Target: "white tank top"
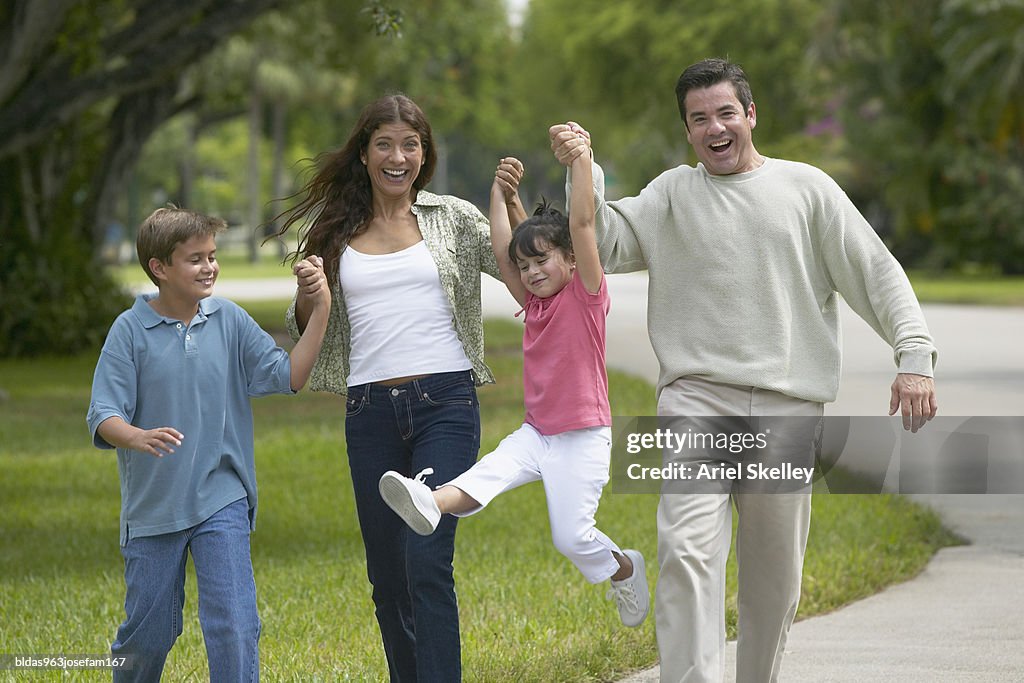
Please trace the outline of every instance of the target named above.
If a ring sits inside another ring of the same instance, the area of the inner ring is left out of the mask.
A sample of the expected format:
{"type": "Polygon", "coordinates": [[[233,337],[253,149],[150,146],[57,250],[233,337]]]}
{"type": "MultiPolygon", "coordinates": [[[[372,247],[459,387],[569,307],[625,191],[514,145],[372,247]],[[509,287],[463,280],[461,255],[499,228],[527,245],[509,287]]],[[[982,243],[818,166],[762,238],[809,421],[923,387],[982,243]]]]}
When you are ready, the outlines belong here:
{"type": "Polygon", "coordinates": [[[453,311],[425,242],[421,241],[398,252],[378,255],[364,254],[349,246],[342,252],[339,276],[351,331],[350,370],[346,385],[351,386],[412,375],[467,370],[472,366],[455,331],[453,311]]]}

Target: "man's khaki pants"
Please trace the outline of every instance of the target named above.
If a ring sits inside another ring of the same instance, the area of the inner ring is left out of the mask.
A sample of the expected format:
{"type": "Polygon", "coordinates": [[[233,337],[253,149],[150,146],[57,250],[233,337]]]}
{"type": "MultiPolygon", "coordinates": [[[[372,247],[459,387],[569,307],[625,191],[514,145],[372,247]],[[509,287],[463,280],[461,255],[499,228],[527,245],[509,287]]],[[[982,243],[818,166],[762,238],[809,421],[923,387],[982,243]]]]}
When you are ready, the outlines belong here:
{"type": "MultiPolygon", "coordinates": [[[[655,611],[662,683],[720,682],[724,679],[725,625],[725,575],[732,530],[732,503],[737,509],[738,612],[737,683],[777,682],[785,642],[798,607],[802,568],[810,520],[811,500],[809,488],[797,493],[662,493],[657,514],[659,576],[655,596],[655,611]]],[[[658,416],[766,416],[822,418],[823,404],[750,387],[714,383],[686,376],[666,386],[659,395],[658,416]]]]}

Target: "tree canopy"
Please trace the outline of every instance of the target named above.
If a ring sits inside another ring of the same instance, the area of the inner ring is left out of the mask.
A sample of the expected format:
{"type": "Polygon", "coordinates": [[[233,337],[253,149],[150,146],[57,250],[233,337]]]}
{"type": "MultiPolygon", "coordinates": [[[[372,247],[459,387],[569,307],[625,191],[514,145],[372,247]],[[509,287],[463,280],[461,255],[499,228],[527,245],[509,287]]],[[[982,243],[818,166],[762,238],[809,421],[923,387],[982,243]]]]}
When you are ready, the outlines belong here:
{"type": "MultiPolygon", "coordinates": [[[[117,220],[117,206],[125,194],[126,178],[135,166],[145,143],[165,121],[182,112],[211,106],[220,93],[214,85],[205,89],[194,67],[205,56],[264,13],[282,5],[281,0],[200,0],[172,4],[159,0],[15,0],[0,9],[0,355],[74,350],[96,342],[125,301],[94,259],[108,227],[117,220]]],[[[327,9],[344,14],[343,27],[359,24],[350,20],[366,8],[373,15],[364,22],[366,32],[373,21],[381,31],[398,24],[394,13],[375,2],[308,2],[291,5],[294,11],[327,9]]]]}
{"type": "Polygon", "coordinates": [[[691,162],[673,93],[682,68],[706,56],[724,56],[745,66],[759,111],[755,140],[761,152],[814,163],[836,176],[897,255],[907,264],[940,268],[986,267],[1009,273],[1024,269],[1024,0],[737,0],[719,11],[692,0],[610,3],[599,0],[531,0],[521,27],[510,27],[504,0],[299,0],[204,0],[170,3],[159,0],[13,0],[0,6],[0,355],[71,350],[98,340],[126,301],[108,279],[98,256],[112,226],[133,224],[159,203],[170,200],[224,216],[250,230],[276,213],[270,202],[291,192],[303,160],[343,143],[361,105],[385,91],[402,90],[419,102],[431,119],[443,156],[431,188],[483,203],[497,158],[518,155],[527,164],[527,191],[561,200],[563,170],[551,159],[545,130],[554,122],[575,119],[591,130],[613,194],[634,193],[666,167],[691,162]]]}

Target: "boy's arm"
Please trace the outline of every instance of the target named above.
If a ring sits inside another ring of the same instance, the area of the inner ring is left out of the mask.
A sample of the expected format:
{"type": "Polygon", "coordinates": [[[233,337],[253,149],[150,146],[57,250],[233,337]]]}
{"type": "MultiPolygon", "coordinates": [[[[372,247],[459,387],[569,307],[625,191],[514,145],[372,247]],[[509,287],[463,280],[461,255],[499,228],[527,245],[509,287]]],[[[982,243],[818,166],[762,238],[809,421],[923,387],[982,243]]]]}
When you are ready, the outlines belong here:
{"type": "Polygon", "coordinates": [[[317,358],[325,335],[331,304],[331,294],[323,270],[323,262],[319,256],[311,256],[296,264],[293,269],[302,290],[297,299],[312,302],[300,337],[290,353],[290,388],[296,392],[305,386],[317,358]]]}
{"type": "Polygon", "coordinates": [[[173,453],[175,446],[180,446],[184,436],[174,428],[164,427],[148,430],[143,430],[128,423],[122,418],[118,416],[113,416],[100,423],[97,428],[98,434],[108,443],[114,447],[142,452],[158,457],[173,453]]]}
{"type": "MultiPolygon", "coordinates": [[[[504,172],[500,164],[491,188],[489,215],[491,245],[501,273],[502,279],[510,293],[521,306],[525,305],[526,291],[522,283],[517,265],[509,258],[508,249],[512,232],[510,219],[514,213],[512,206],[506,203],[512,184],[503,176],[504,172]]],[[[525,215],[520,202],[519,209],[525,220],[525,215]]],[[[502,164],[508,163],[503,159],[502,164]]]]}
{"type": "MultiPolygon", "coordinates": [[[[303,262],[299,262],[292,268],[297,280],[297,288],[294,303],[294,319],[300,337],[305,329],[315,304],[317,290],[321,282],[321,278],[317,268],[300,267],[303,262]]],[[[322,260],[318,257],[312,257],[317,259],[322,265],[322,260]]],[[[323,280],[323,285],[327,286],[326,280],[323,280]]]]}
{"type": "MultiPolygon", "coordinates": [[[[569,224],[576,264],[579,275],[587,291],[593,294],[599,291],[603,278],[603,269],[601,264],[596,240],[595,223],[595,207],[592,180],[591,159],[588,148],[572,160],[571,167],[575,182],[570,193],[569,224]]],[[[585,147],[589,141],[583,134],[578,134],[585,147]]]]}

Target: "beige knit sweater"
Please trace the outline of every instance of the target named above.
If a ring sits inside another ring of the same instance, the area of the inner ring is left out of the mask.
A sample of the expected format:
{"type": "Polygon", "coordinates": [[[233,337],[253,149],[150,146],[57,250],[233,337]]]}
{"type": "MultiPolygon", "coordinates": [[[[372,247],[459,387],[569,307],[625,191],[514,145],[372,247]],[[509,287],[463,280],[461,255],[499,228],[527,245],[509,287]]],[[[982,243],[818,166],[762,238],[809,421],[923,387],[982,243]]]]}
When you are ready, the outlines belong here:
{"type": "Polygon", "coordinates": [[[839,186],[826,173],[806,164],[768,158],[760,168],[744,174],[715,177],[701,166],[679,166],[658,176],[638,196],[605,202],[604,173],[597,163],[593,164],[600,256],[608,273],[649,270],[648,326],[652,344],[660,364],[658,390],[682,376],[696,375],[712,381],[758,387],[809,400],[827,402],[835,400],[840,379],[841,353],[838,294],[892,346],[898,371],[931,376],[937,354],[918,303],[904,271],[839,186]]]}

